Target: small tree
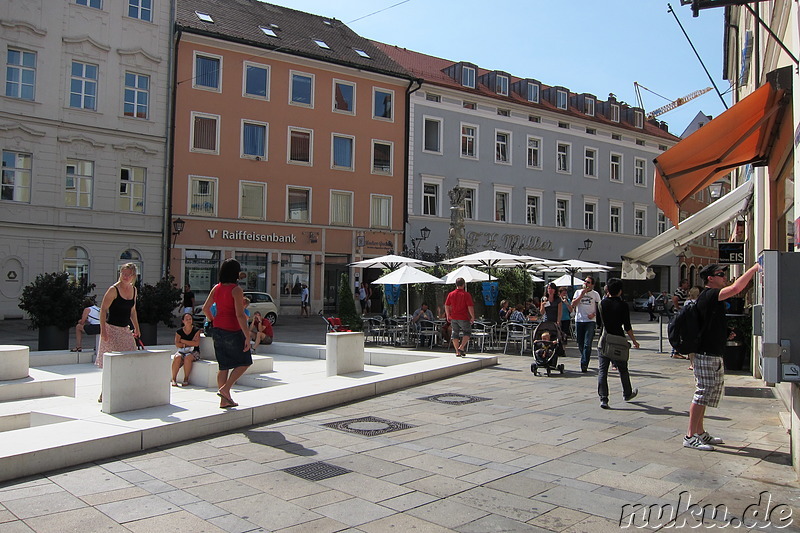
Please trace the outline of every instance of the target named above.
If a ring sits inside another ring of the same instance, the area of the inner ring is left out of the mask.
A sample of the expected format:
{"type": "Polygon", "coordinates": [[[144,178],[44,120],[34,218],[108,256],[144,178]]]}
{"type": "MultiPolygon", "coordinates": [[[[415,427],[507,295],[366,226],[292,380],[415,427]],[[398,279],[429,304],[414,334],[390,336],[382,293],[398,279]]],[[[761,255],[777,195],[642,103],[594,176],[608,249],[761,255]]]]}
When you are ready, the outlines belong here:
{"type": "Polygon", "coordinates": [[[23,290],[18,307],[27,313],[31,320],[30,329],[37,329],[47,326],[54,326],[64,330],[71,328],[80,320],[84,308],[88,305],[93,305],[96,298],[87,296],[95,289],[94,283],[85,286],[70,281],[68,272],[57,272],[40,274],[27,286],[23,290]]]}
{"type": "Polygon", "coordinates": [[[360,331],[362,327],[362,319],[356,308],[353,293],[350,286],[348,273],[341,273],[339,289],[338,313],[341,321],[355,331],[360,331]]]}
{"type": "Polygon", "coordinates": [[[142,284],[138,291],[138,299],[136,308],[139,324],[156,324],[160,322],[169,327],[175,327],[174,318],[174,311],[182,301],[182,291],[174,285],[174,277],[170,276],[161,279],[154,285],[146,283],[142,284]]]}

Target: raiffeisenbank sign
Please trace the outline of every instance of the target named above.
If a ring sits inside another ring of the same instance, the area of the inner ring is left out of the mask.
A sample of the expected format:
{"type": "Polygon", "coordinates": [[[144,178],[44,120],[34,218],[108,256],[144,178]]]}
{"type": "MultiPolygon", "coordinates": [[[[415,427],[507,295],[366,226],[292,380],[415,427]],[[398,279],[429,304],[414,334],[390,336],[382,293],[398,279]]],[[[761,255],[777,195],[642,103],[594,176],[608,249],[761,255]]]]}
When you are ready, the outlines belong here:
{"type": "Polygon", "coordinates": [[[230,230],[207,229],[210,239],[214,239],[218,237],[224,240],[239,240],[244,241],[267,242],[290,243],[297,243],[295,234],[280,235],[274,232],[270,234],[266,234],[243,230],[230,231],[230,230]]]}

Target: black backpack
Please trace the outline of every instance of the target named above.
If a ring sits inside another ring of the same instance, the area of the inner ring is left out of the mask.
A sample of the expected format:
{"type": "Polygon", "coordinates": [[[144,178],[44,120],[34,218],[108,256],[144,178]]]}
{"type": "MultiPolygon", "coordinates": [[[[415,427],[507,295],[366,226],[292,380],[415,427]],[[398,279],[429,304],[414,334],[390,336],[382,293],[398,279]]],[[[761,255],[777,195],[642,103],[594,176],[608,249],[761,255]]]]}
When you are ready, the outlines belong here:
{"type": "Polygon", "coordinates": [[[684,355],[697,352],[700,346],[700,338],[703,331],[703,318],[698,308],[696,302],[687,302],[672,318],[669,323],[667,329],[669,342],[676,352],[684,355]]]}

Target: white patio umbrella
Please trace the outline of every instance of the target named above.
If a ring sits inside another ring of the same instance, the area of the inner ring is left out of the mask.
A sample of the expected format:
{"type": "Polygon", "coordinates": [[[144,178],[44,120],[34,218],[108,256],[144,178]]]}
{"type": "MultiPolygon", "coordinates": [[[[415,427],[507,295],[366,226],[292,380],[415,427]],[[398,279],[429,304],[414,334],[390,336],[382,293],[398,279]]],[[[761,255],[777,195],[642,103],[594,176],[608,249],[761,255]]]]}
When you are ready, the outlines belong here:
{"type": "MultiPolygon", "coordinates": [[[[417,283],[435,283],[440,284],[443,282],[440,279],[433,276],[408,265],[404,265],[398,269],[372,282],[373,284],[406,285],[417,283]]],[[[406,316],[409,316],[409,298],[407,293],[406,302],[406,316]]],[[[407,321],[407,338],[410,327],[407,321]]]]}
{"type": "Polygon", "coordinates": [[[569,274],[565,274],[560,277],[552,281],[558,287],[567,287],[571,286],[574,287],[578,287],[583,285],[583,279],[577,278],[569,274]]]}
{"type": "Polygon", "coordinates": [[[584,273],[591,272],[605,272],[613,269],[613,267],[605,265],[574,259],[570,259],[552,265],[544,266],[539,269],[536,264],[533,266],[541,272],[563,272],[567,273],[559,279],[568,278],[566,282],[558,286],[576,287],[582,285],[583,281],[575,282],[576,275],[579,271],[584,273]]]}
{"type": "Polygon", "coordinates": [[[530,277],[533,282],[543,282],[546,281],[542,278],[534,274],[537,272],[529,270],[528,270],[530,277]]]}
{"type": "Polygon", "coordinates": [[[454,284],[459,277],[464,278],[465,282],[488,281],[490,280],[490,276],[486,273],[464,265],[449,273],[442,277],[441,280],[446,284],[454,284]]]}
{"type": "Polygon", "coordinates": [[[416,267],[430,267],[435,265],[435,263],[407,257],[390,254],[374,258],[367,259],[349,264],[348,266],[360,268],[386,268],[395,270],[404,265],[416,267]]]}
{"type": "Polygon", "coordinates": [[[490,269],[495,268],[542,264],[548,263],[547,260],[531,256],[525,256],[510,254],[493,250],[487,250],[475,253],[442,261],[441,264],[456,265],[483,266],[490,269]]]}

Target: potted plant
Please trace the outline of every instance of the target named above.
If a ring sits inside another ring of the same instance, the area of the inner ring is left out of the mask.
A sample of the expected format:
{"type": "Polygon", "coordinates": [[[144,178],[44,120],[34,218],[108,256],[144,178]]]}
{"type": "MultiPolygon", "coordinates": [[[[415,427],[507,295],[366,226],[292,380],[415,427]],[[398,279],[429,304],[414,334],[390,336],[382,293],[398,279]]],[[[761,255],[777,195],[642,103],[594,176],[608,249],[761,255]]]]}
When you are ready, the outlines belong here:
{"type": "Polygon", "coordinates": [[[67,349],[69,345],[69,330],[80,320],[84,308],[89,305],[94,305],[95,298],[87,296],[95,289],[95,284],[83,285],[72,282],[67,271],[39,274],[29,285],[23,288],[18,307],[27,313],[31,321],[30,329],[39,329],[38,350],[60,350],[67,349]]]}
{"type": "Polygon", "coordinates": [[[181,289],[175,286],[173,276],[160,279],[155,285],[144,283],[138,288],[138,298],[136,307],[142,342],[146,345],[152,345],[157,344],[157,324],[160,322],[171,328],[177,327],[174,321],[174,312],[181,302],[182,298],[181,289]]]}

